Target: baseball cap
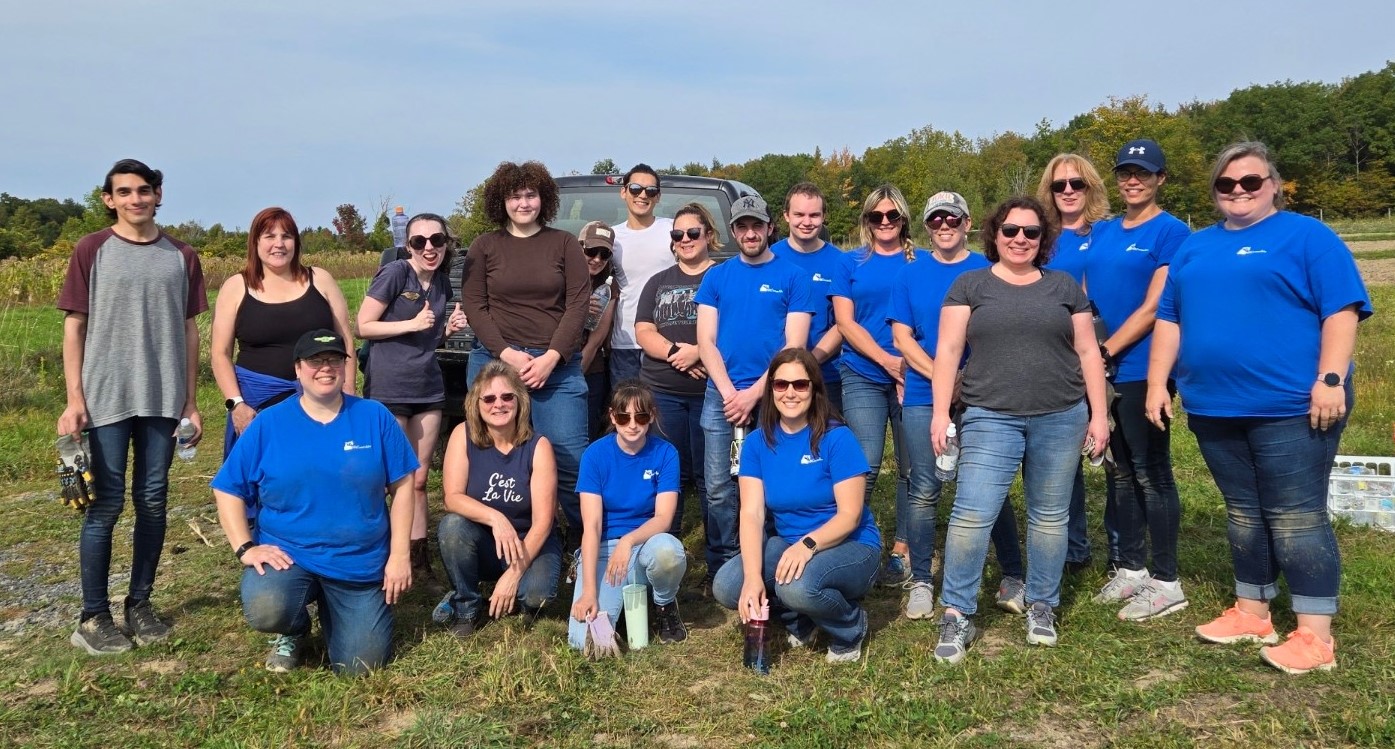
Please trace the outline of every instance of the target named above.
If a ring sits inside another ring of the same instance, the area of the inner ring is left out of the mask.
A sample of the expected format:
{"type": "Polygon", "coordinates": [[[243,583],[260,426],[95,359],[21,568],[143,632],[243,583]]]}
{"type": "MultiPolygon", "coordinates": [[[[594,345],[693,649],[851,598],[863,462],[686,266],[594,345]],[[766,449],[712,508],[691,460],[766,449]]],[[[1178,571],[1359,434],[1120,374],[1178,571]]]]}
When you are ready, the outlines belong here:
{"type": "Polygon", "coordinates": [[[303,334],[298,340],[293,351],[293,357],[296,361],[310,358],[319,354],[328,352],[335,353],[347,357],[347,351],[343,338],[336,332],[326,329],[317,329],[303,334]]]}
{"type": "Polygon", "coordinates": [[[934,212],[946,212],[950,214],[965,217],[969,215],[969,210],[966,199],[957,192],[943,191],[930,196],[923,211],[923,221],[927,221],[934,212]]]}
{"type": "Polygon", "coordinates": [[[738,219],[750,217],[766,223],[770,222],[767,203],[760,196],[749,195],[739,198],[732,206],[732,214],[729,224],[734,224],[738,219]]]}
{"type": "Polygon", "coordinates": [[[578,239],[583,248],[602,247],[614,251],[614,231],[611,227],[600,221],[591,221],[581,228],[578,234],[578,239]]]}
{"type": "Polygon", "coordinates": [[[1155,174],[1165,171],[1165,156],[1159,144],[1152,140],[1146,139],[1136,139],[1128,142],[1119,150],[1116,159],[1115,168],[1131,165],[1139,166],[1155,174]]]}

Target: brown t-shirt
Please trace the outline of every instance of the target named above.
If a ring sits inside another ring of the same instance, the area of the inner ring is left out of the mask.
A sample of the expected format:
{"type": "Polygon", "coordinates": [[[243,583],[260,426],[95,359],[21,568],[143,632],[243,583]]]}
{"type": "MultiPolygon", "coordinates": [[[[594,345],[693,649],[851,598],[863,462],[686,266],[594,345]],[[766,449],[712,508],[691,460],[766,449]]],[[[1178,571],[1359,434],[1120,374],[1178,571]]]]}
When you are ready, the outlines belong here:
{"type": "Polygon", "coordinates": [[[554,349],[567,361],[580,349],[591,284],[585,256],[577,239],[569,233],[546,227],[532,236],[520,239],[501,229],[482,235],[471,244],[464,263],[461,303],[479,342],[496,358],[507,347],[554,349]]]}

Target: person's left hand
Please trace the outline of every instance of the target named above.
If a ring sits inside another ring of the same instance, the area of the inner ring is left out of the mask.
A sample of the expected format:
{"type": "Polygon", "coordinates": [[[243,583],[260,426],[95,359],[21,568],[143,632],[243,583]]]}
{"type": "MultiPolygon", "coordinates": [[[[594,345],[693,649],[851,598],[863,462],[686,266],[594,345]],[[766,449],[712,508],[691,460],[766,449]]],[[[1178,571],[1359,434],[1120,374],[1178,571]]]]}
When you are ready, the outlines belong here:
{"type": "Polygon", "coordinates": [[[468,321],[466,316],[461,307],[460,303],[456,303],[455,307],[448,318],[446,326],[445,334],[449,336],[467,327],[468,321]]]}
{"type": "Polygon", "coordinates": [[[1107,414],[1099,413],[1091,416],[1087,430],[1087,434],[1082,447],[1086,444],[1090,444],[1093,439],[1093,449],[1088,456],[1092,459],[1097,459],[1105,453],[1108,445],[1110,434],[1107,414]]]}
{"type": "Polygon", "coordinates": [[[761,391],[754,387],[750,387],[739,391],[730,399],[724,403],[724,415],[728,422],[737,425],[745,424],[750,421],[751,414],[760,401],[761,391]]]}
{"type": "Polygon", "coordinates": [[[410,556],[406,554],[390,554],[385,568],[384,575],[383,589],[386,595],[386,603],[390,605],[395,604],[403,593],[411,588],[412,580],[410,556]]]}
{"type": "Polygon", "coordinates": [[[539,389],[545,386],[550,375],[560,360],[560,354],[552,350],[548,350],[542,354],[533,358],[519,370],[520,377],[528,388],[534,390],[539,389]]]}
{"type": "Polygon", "coordinates": [[[1346,404],[1345,388],[1341,386],[1332,388],[1318,381],[1313,386],[1311,393],[1310,408],[1309,415],[1311,428],[1318,429],[1325,431],[1339,422],[1346,416],[1346,404]]]}
{"type": "Polygon", "coordinates": [[[788,584],[799,579],[807,564],[816,552],[806,547],[802,542],[796,542],[787,548],[778,561],[775,573],[775,580],[777,584],[783,585],[788,584]]]}
{"type": "Polygon", "coordinates": [[[511,567],[502,574],[496,583],[489,601],[489,615],[493,618],[498,619],[513,612],[517,598],[517,590],[521,575],[515,568],[511,567]]]}

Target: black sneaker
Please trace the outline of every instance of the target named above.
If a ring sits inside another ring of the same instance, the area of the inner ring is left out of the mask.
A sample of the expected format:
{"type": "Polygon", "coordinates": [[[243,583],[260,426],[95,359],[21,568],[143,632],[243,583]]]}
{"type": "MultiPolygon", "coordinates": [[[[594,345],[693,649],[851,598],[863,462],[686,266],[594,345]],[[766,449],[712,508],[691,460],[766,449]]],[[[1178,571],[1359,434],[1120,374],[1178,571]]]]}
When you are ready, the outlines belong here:
{"type": "Polygon", "coordinates": [[[661,642],[668,643],[682,642],[687,639],[688,633],[681,619],[676,601],[663,605],[656,605],[656,612],[658,637],[661,642]]]}
{"type": "Polygon", "coordinates": [[[127,602],[125,609],[125,630],[136,644],[144,646],[166,639],[171,631],[171,627],[163,622],[156,616],[148,599],[133,603],[127,602]]]}
{"type": "Polygon", "coordinates": [[[271,640],[272,649],[265,660],[265,668],[274,673],[287,673],[299,666],[304,658],[306,635],[289,635],[283,634],[275,637],[271,640]]]}
{"type": "Polygon", "coordinates": [[[110,613],[104,612],[79,623],[70,637],[70,643],[85,650],[91,655],[108,655],[130,651],[133,647],[131,640],[116,626],[110,613]]]}
{"type": "Polygon", "coordinates": [[[450,628],[450,632],[456,637],[462,639],[466,639],[472,636],[476,630],[476,623],[474,617],[458,617],[450,628]]]}

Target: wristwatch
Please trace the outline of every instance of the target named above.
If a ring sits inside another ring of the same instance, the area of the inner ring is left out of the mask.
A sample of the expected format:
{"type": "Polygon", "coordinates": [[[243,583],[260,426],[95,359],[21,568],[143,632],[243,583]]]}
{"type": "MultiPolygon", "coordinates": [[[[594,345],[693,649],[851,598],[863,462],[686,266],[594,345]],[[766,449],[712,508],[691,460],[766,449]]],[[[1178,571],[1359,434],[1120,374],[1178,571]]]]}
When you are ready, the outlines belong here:
{"type": "Polygon", "coordinates": [[[817,550],[817,544],[811,536],[806,536],[801,539],[801,543],[812,552],[817,550]]]}
{"type": "Polygon", "coordinates": [[[225,400],[225,409],[230,412],[239,404],[243,403],[244,399],[240,396],[234,396],[236,397],[229,398],[225,400]]]}
{"type": "Polygon", "coordinates": [[[237,559],[241,560],[246,552],[258,544],[255,541],[249,540],[237,548],[234,553],[237,559]]]}
{"type": "Polygon", "coordinates": [[[1335,388],[1342,384],[1342,378],[1337,372],[1328,372],[1321,375],[1317,380],[1326,386],[1335,388]]]}

